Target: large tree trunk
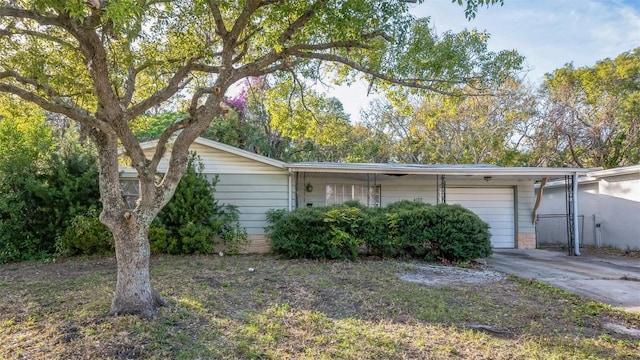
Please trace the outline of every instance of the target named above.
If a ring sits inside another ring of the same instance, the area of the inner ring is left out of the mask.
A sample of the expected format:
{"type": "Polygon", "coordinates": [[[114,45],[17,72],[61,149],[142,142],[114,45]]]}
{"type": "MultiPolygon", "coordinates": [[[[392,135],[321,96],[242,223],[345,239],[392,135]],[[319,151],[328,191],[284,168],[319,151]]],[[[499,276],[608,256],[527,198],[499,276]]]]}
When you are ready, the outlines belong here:
{"type": "Polygon", "coordinates": [[[151,317],[155,315],[158,307],[167,304],[152,288],[149,273],[149,264],[150,248],[148,238],[149,222],[144,217],[138,218],[126,211],[123,218],[120,222],[120,227],[112,228],[116,243],[117,273],[117,283],[109,314],[114,316],[126,314],[134,314],[146,317],[151,317]]]}
{"type": "MultiPolygon", "coordinates": [[[[117,139],[116,135],[94,130],[92,136],[98,149],[99,159],[99,183],[103,210],[100,216],[101,222],[108,226],[114,235],[117,264],[117,283],[109,314],[114,315],[133,314],[148,317],[154,316],[157,312],[157,308],[167,304],[153,289],[150,282],[149,267],[150,247],[148,239],[148,232],[150,225],[161,206],[153,206],[153,201],[140,204],[135,210],[128,209],[122,197],[119,182],[118,154],[117,139]]],[[[147,189],[153,186],[153,177],[141,178],[142,187],[147,189]]]]}

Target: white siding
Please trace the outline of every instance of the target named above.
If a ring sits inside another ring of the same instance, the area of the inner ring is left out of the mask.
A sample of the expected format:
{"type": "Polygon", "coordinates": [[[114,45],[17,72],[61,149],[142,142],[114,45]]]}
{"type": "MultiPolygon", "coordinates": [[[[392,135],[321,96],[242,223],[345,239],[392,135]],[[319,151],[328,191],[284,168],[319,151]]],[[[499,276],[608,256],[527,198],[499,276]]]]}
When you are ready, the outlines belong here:
{"type": "Polygon", "coordinates": [[[282,174],[278,175],[272,174],[252,174],[248,175],[242,174],[221,174],[216,189],[215,198],[222,203],[236,205],[240,212],[240,220],[241,224],[247,231],[249,235],[259,235],[264,234],[264,229],[267,225],[266,218],[266,212],[271,209],[288,209],[287,196],[287,191],[288,175],[282,174]]]}
{"type": "MultiPolygon", "coordinates": [[[[204,166],[204,173],[212,174],[286,174],[287,170],[266,164],[258,162],[254,160],[223,151],[199,144],[195,143],[190,147],[190,151],[194,151],[199,155],[204,166]]],[[[159,165],[158,172],[165,172],[167,168],[170,151],[168,151],[159,165]]],[[[151,158],[155,149],[150,149],[145,151],[145,155],[149,158],[151,158]]]]}
{"type": "MultiPolygon", "coordinates": [[[[628,175],[603,178],[594,183],[580,183],[577,198],[579,216],[583,216],[579,226],[581,244],[587,245],[610,246],[625,250],[640,250],[640,183],[639,176],[628,175]]],[[[566,211],[564,186],[544,187],[539,214],[543,216],[547,214],[564,214],[566,211]]],[[[539,242],[566,243],[566,223],[564,218],[553,221],[543,218],[538,224],[539,242]]]]}
{"type": "MultiPolygon", "coordinates": [[[[215,197],[220,203],[233,205],[237,206],[240,213],[240,225],[247,230],[248,235],[264,235],[264,229],[267,225],[266,218],[266,212],[270,209],[288,209],[288,170],[280,167],[271,165],[246,157],[200,144],[195,143],[189,148],[200,156],[200,160],[204,166],[203,172],[211,178],[218,175],[215,197]]],[[[170,147],[158,168],[158,172],[166,172],[170,151],[170,147]]],[[[147,157],[151,158],[155,149],[149,149],[144,151],[147,157]]],[[[132,173],[130,168],[128,173],[132,173]]]]}

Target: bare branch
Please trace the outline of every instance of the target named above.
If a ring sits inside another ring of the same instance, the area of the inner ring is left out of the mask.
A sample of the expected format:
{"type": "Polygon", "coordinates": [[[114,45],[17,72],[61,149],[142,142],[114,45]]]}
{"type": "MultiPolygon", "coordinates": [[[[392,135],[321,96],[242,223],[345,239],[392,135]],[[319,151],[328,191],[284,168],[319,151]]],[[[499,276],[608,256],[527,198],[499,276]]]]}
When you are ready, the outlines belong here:
{"type": "Polygon", "coordinates": [[[224,37],[227,35],[228,31],[225,26],[223,18],[217,0],[209,0],[209,6],[212,12],[213,17],[216,25],[216,32],[219,36],[224,37]]]}
{"type": "Polygon", "coordinates": [[[137,69],[134,65],[135,64],[131,64],[128,69],[127,79],[125,85],[125,93],[120,102],[123,107],[127,107],[131,103],[135,90],[135,82],[137,75],[141,71],[148,67],[148,64],[145,64],[137,69]]]}
{"type": "Polygon", "coordinates": [[[206,94],[211,94],[215,92],[215,87],[208,87],[206,88],[200,88],[196,91],[192,97],[190,105],[189,112],[193,116],[194,116],[196,111],[197,111],[199,100],[206,94]]]}
{"type": "Polygon", "coordinates": [[[187,127],[193,122],[193,118],[190,116],[176,121],[164,130],[157,142],[156,149],[154,154],[149,164],[149,168],[153,173],[157,172],[157,168],[166,150],[166,146],[170,138],[178,131],[187,127]]]}
{"type": "Polygon", "coordinates": [[[220,72],[221,68],[220,66],[211,65],[207,65],[199,63],[191,65],[191,70],[194,71],[202,72],[212,74],[216,74],[220,72]]]}

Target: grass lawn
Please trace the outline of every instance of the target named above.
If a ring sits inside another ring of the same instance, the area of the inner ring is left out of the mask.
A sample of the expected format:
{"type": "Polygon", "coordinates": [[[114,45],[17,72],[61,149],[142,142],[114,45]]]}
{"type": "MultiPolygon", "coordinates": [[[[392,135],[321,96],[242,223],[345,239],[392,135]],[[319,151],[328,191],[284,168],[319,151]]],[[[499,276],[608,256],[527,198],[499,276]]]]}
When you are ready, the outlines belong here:
{"type": "MultiPolygon", "coordinates": [[[[530,281],[509,277],[471,284],[454,282],[444,285],[428,285],[400,280],[398,274],[419,275],[426,279],[439,276],[420,263],[372,260],[353,262],[287,261],[268,256],[213,256],[179,257],[164,256],[152,258],[152,279],[156,288],[171,304],[156,319],[141,319],[134,316],[106,317],[115,283],[115,260],[111,258],[65,260],[54,263],[0,264],[0,359],[336,359],[523,359],[640,358],[640,338],[608,331],[604,324],[611,323],[634,328],[640,327],[640,316],[621,311],[530,281]]],[[[480,270],[464,269],[463,277],[480,270]]]]}

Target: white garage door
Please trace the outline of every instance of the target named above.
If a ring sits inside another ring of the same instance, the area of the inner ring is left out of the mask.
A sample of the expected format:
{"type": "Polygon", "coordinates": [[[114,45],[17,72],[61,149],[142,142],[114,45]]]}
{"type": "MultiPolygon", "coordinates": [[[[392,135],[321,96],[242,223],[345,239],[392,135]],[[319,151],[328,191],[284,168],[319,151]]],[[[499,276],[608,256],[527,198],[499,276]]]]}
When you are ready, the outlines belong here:
{"type": "Polygon", "coordinates": [[[475,213],[484,221],[490,225],[490,231],[492,235],[491,240],[492,247],[497,248],[515,248],[514,213],[514,195],[513,188],[446,188],[446,202],[450,204],[459,204],[467,208],[475,213]]]}

